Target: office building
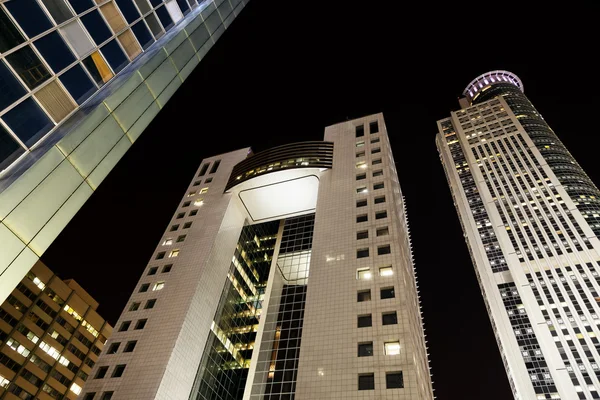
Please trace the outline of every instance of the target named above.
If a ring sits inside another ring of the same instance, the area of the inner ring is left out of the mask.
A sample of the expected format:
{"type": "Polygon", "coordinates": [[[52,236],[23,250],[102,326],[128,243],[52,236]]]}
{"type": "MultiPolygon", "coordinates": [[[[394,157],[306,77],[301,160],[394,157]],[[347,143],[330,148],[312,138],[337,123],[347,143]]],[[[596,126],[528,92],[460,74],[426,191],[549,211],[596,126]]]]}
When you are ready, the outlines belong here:
{"type": "MultiPolygon", "coordinates": [[[[478,77],[467,86],[460,101],[462,109],[451,113],[451,117],[438,121],[437,145],[501,354],[515,399],[600,399],[599,336],[600,244],[597,236],[600,231],[600,192],[524,94],[522,81],[514,74],[506,71],[492,71],[478,77]]],[[[475,334],[478,327],[468,327],[475,334]]]]}
{"type": "Polygon", "coordinates": [[[0,302],[6,298],[58,235],[188,76],[245,5],[246,0],[7,0],[0,3],[0,302]]]}
{"type": "Polygon", "coordinates": [[[324,140],[288,144],[253,154],[250,147],[203,159],[122,313],[107,346],[114,351],[103,352],[81,394],[84,400],[159,399],[337,399],[362,398],[433,399],[429,368],[404,203],[382,113],[326,127],[324,140]],[[115,377],[117,367],[125,371],[115,377]]]}
{"type": "Polygon", "coordinates": [[[96,312],[98,304],[92,297],[73,280],[61,280],[39,260],[17,286],[0,307],[0,397],[7,400],[18,399],[27,400],[76,399],[79,394],[112,331],[112,327],[96,312]]]}

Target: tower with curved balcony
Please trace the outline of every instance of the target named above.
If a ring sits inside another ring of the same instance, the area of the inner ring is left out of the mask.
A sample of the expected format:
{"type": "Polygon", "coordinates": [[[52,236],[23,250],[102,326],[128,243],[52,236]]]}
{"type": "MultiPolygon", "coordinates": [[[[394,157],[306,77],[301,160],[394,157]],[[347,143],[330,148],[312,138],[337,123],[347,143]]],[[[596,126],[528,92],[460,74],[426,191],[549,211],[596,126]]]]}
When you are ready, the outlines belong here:
{"type": "Polygon", "coordinates": [[[436,142],[508,377],[515,399],[598,399],[600,387],[600,328],[600,241],[600,192],[525,95],[523,84],[515,74],[507,71],[492,71],[476,77],[464,90],[460,110],[451,113],[450,117],[439,121],[436,142]]]}

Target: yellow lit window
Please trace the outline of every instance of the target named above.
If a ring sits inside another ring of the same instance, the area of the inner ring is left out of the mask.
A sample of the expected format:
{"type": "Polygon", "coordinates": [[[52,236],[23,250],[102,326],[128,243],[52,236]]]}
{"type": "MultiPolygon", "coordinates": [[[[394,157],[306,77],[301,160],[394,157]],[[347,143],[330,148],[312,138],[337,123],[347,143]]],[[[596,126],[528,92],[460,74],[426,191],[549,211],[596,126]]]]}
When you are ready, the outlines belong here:
{"type": "Polygon", "coordinates": [[[363,161],[356,163],[356,168],[367,168],[367,166],[366,161],[363,161]]]}
{"type": "Polygon", "coordinates": [[[173,239],[169,238],[167,239],[165,239],[162,244],[163,246],[168,245],[172,245],[173,241],[173,239]]]}
{"type": "Polygon", "coordinates": [[[194,192],[189,192],[187,196],[187,197],[191,197],[195,195],[196,194],[195,190],[194,192]]]}
{"type": "Polygon", "coordinates": [[[162,281],[160,282],[155,283],[152,290],[155,291],[162,290],[164,287],[166,282],[162,281]]]}
{"type": "Polygon", "coordinates": [[[385,350],[385,355],[396,355],[400,354],[400,346],[399,342],[387,342],[384,344],[385,350]]]}
{"type": "Polygon", "coordinates": [[[392,276],[393,274],[393,270],[391,266],[387,266],[385,267],[381,267],[379,270],[379,272],[380,276],[392,276]]]}
{"type": "Polygon", "coordinates": [[[69,389],[77,395],[79,395],[81,393],[82,389],[80,386],[75,383],[73,383],[69,389]]]}
{"type": "Polygon", "coordinates": [[[368,269],[361,269],[357,271],[357,279],[360,280],[369,280],[372,278],[372,274],[370,270],[368,269]]]}
{"type": "Polygon", "coordinates": [[[169,258],[176,257],[177,257],[179,253],[179,249],[178,249],[171,251],[169,255],[169,258]]]}
{"type": "Polygon", "coordinates": [[[208,192],[209,188],[207,187],[203,188],[202,188],[199,193],[200,194],[204,194],[208,192]]]}
{"type": "Polygon", "coordinates": [[[203,200],[204,199],[200,198],[198,199],[194,202],[194,206],[201,206],[203,204],[203,200]]]}

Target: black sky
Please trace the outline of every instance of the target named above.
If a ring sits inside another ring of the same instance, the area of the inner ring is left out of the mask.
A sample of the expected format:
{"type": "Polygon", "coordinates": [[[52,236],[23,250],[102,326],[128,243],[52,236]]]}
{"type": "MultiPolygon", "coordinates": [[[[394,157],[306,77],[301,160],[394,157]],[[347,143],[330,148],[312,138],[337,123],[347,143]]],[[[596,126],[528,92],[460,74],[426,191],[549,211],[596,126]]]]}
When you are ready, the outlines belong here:
{"type": "Polygon", "coordinates": [[[489,70],[505,69],[516,73],[523,81],[526,94],[595,182],[600,182],[598,117],[599,112],[598,23],[599,5],[588,2],[561,3],[561,8],[552,8],[547,1],[529,5],[521,2],[420,2],[368,1],[360,3],[344,1],[294,2],[270,0],[252,0],[237,19],[41,259],[63,278],[73,277],[101,303],[99,312],[114,324],[203,157],[251,146],[255,152],[277,145],[304,140],[322,140],[324,126],[378,112],[384,114],[407,207],[420,288],[436,396],[440,400],[461,399],[507,400],[512,397],[435,146],[436,122],[458,108],[457,97],[474,77],[489,70]]]}

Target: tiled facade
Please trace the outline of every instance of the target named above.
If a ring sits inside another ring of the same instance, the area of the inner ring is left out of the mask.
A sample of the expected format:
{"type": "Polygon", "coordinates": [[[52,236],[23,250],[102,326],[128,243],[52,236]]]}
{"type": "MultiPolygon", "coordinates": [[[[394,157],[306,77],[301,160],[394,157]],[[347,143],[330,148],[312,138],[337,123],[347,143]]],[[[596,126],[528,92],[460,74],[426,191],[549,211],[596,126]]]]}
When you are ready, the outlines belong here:
{"type": "Polygon", "coordinates": [[[516,75],[506,71],[494,71],[477,77],[467,88],[461,101],[462,109],[439,121],[436,141],[480,285],[515,399],[600,399],[600,368],[597,362],[600,358],[598,293],[600,289],[600,243],[596,235],[598,227],[598,190],[524,94],[522,83],[516,75]]]}
{"type": "Polygon", "coordinates": [[[247,157],[251,150],[244,149],[203,160],[122,314],[107,347],[119,349],[113,353],[103,352],[83,391],[82,400],[157,399],[317,399],[356,398],[433,399],[430,376],[404,205],[382,113],[326,128],[325,141],[289,145],[247,157]],[[243,171],[233,173],[235,165],[248,165],[255,176],[242,181],[243,171]],[[109,377],[118,365],[126,365],[122,378],[109,377]],[[370,314],[371,326],[359,327],[359,319],[370,314]],[[135,343],[133,350],[124,352],[126,343],[135,343]],[[106,371],[105,376],[93,379],[99,371],[106,371]],[[365,213],[369,221],[356,222],[365,213]],[[297,208],[278,208],[295,203],[297,208]],[[238,177],[240,183],[227,186],[238,177]]]}

